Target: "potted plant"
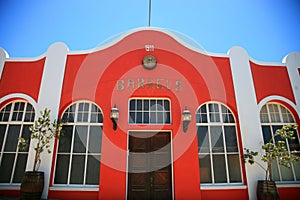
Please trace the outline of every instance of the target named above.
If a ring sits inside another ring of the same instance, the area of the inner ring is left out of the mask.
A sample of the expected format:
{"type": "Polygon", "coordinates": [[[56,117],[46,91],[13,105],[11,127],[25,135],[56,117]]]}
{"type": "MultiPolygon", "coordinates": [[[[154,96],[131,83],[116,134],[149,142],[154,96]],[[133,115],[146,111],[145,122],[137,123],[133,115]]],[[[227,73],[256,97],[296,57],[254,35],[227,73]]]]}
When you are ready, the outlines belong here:
{"type": "MultiPolygon", "coordinates": [[[[50,116],[50,110],[46,108],[40,112],[40,116],[35,120],[33,125],[29,128],[31,132],[30,136],[31,140],[35,140],[33,147],[30,147],[35,150],[35,154],[33,162],[33,171],[26,171],[23,177],[20,190],[21,192],[21,199],[40,199],[43,191],[44,183],[44,172],[38,171],[41,161],[41,154],[45,149],[49,153],[51,153],[51,148],[50,144],[52,139],[61,137],[61,131],[63,123],[59,120],[55,120],[51,123],[50,116]]],[[[19,143],[18,144],[19,149],[22,150],[27,149],[29,145],[27,141],[23,138],[18,138],[19,143]]]]}
{"type": "Polygon", "coordinates": [[[261,160],[266,163],[266,168],[254,160],[255,157],[258,156],[258,152],[253,151],[248,149],[249,148],[244,148],[245,152],[244,151],[243,159],[244,163],[248,163],[252,165],[252,164],[257,163],[261,168],[265,170],[265,180],[259,180],[257,187],[257,195],[258,199],[279,199],[279,196],[276,185],[272,178],[272,164],[277,161],[281,165],[287,167],[291,167],[291,163],[294,162],[300,161],[299,153],[295,150],[289,152],[286,144],[286,140],[295,140],[294,134],[296,133],[298,128],[297,125],[285,125],[280,129],[276,130],[275,134],[271,137],[270,141],[262,146],[263,153],[261,156],[261,160]]]}

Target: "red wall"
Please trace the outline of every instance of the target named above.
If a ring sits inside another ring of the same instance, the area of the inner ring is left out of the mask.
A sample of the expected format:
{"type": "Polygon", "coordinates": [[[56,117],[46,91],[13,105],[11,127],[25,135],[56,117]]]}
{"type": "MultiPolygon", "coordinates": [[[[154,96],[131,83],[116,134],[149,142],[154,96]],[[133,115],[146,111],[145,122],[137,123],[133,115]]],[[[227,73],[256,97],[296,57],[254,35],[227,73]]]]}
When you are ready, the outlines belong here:
{"type": "Polygon", "coordinates": [[[287,69],[286,67],[274,66],[264,66],[256,64],[252,62],[250,62],[255,89],[258,103],[264,98],[269,96],[276,95],[284,97],[295,103],[294,95],[292,89],[288,74],[287,69]]]}
{"type": "Polygon", "coordinates": [[[29,61],[15,62],[11,61],[5,62],[4,68],[2,73],[2,77],[0,83],[0,97],[3,97],[9,94],[16,93],[22,93],[27,95],[31,97],[37,102],[40,86],[45,61],[45,57],[41,59],[36,61],[29,61]]]}

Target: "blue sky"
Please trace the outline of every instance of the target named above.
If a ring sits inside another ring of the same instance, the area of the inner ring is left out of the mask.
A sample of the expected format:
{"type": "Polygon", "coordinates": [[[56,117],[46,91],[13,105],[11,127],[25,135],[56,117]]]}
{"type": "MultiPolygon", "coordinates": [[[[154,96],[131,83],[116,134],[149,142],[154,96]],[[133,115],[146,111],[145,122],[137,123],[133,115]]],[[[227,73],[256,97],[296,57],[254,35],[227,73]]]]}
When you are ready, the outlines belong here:
{"type": "MultiPolygon", "coordinates": [[[[296,51],[300,52],[300,1],[296,0],[152,0],[151,26],[175,30],[191,38],[209,52],[218,53],[226,53],[233,46],[240,46],[246,49],[249,55],[257,61],[280,62],[288,53],[296,51]]],[[[35,57],[45,53],[52,43],[60,41],[66,43],[70,50],[83,50],[93,48],[115,35],[136,28],[148,25],[148,0],[28,0],[0,0],[0,47],[4,48],[11,57],[35,57]]]]}

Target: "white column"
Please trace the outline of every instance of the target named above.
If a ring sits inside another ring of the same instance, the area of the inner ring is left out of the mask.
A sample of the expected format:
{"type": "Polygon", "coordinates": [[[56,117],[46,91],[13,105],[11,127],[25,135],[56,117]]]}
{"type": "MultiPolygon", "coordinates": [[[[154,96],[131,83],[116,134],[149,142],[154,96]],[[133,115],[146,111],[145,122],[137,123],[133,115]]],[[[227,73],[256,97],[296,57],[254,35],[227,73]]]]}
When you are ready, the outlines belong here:
{"type": "MultiPolygon", "coordinates": [[[[67,46],[63,43],[55,43],[51,45],[46,53],[46,58],[42,77],[36,111],[39,117],[40,112],[46,108],[50,109],[51,111],[50,115],[51,121],[58,118],[62,87],[64,75],[66,61],[68,50],[67,46]]],[[[48,195],[49,183],[51,168],[53,155],[53,151],[51,153],[43,152],[41,156],[41,163],[38,171],[43,171],[45,174],[45,185],[43,193],[42,198],[47,198],[48,195]]],[[[27,168],[27,170],[32,170],[35,151],[31,149],[29,153],[27,168]]],[[[53,149],[54,141],[51,143],[53,149]]]]}
{"type": "Polygon", "coordinates": [[[6,58],[8,58],[9,57],[6,51],[2,48],[0,48],[0,78],[1,80],[3,69],[5,64],[6,58]]]}
{"type": "Polygon", "coordinates": [[[292,88],[294,95],[294,96],[296,103],[296,107],[298,115],[299,118],[300,112],[300,75],[298,70],[300,69],[300,52],[294,52],[289,54],[284,58],[283,63],[286,63],[287,68],[289,76],[291,83],[292,88]]]}
{"type": "MultiPolygon", "coordinates": [[[[260,152],[261,147],[263,140],[260,124],[259,112],[257,104],[255,88],[254,87],[250,65],[249,61],[249,57],[247,53],[243,48],[239,47],[232,47],[228,53],[230,60],[231,67],[236,98],[237,103],[238,119],[239,119],[242,143],[242,148],[248,148],[260,152]]],[[[256,165],[252,165],[246,164],[246,176],[248,184],[248,191],[250,200],[256,200],[256,190],[257,180],[264,179],[264,171],[256,165]]]]}

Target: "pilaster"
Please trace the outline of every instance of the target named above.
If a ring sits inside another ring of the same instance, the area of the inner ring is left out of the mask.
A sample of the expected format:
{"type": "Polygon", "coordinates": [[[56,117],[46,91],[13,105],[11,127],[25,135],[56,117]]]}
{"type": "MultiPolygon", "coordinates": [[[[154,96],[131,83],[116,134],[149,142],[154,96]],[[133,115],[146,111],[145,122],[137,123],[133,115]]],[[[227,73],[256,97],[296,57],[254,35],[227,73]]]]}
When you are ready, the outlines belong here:
{"type": "MultiPolygon", "coordinates": [[[[232,47],[228,53],[230,60],[231,67],[236,98],[237,104],[238,117],[240,125],[240,129],[242,142],[242,148],[249,148],[259,152],[261,148],[263,141],[261,129],[260,125],[259,110],[257,104],[256,95],[249,61],[249,57],[247,53],[243,48],[239,47],[232,47]]],[[[246,164],[246,175],[248,186],[248,192],[250,200],[256,200],[256,190],[257,180],[264,179],[264,171],[256,165],[252,165],[246,164]]]]}
{"type": "MultiPolygon", "coordinates": [[[[46,108],[50,109],[51,111],[50,115],[51,121],[58,118],[60,101],[63,81],[66,61],[68,50],[67,46],[63,43],[55,43],[51,45],[46,53],[46,59],[40,87],[39,95],[36,109],[37,117],[38,117],[40,112],[46,108]]],[[[42,198],[46,199],[48,195],[49,184],[51,169],[53,155],[53,151],[51,153],[43,152],[41,156],[41,164],[38,171],[44,171],[45,175],[45,184],[43,193],[42,198]]],[[[31,150],[29,153],[27,168],[27,170],[33,170],[33,164],[32,160],[34,159],[35,151],[31,150]]],[[[54,145],[54,140],[51,145],[53,150],[54,145]]]]}

